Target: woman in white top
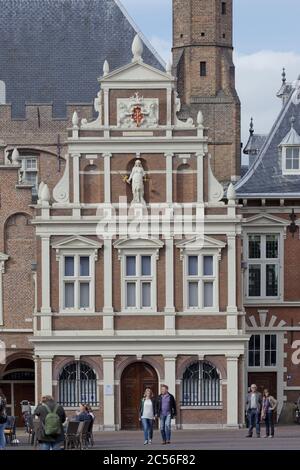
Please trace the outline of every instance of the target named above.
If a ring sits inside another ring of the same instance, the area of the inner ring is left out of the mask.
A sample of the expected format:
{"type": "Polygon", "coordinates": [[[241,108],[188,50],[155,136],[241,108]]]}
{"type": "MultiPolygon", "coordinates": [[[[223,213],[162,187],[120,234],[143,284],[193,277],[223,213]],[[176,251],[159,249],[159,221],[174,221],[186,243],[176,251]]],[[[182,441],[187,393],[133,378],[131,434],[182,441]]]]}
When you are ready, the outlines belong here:
{"type": "Polygon", "coordinates": [[[139,418],[142,423],[143,427],[144,435],[144,445],[152,443],[153,433],[153,425],[155,420],[156,410],[156,403],[154,399],[152,390],[150,388],[146,388],[145,392],[140,404],[139,418]]]}

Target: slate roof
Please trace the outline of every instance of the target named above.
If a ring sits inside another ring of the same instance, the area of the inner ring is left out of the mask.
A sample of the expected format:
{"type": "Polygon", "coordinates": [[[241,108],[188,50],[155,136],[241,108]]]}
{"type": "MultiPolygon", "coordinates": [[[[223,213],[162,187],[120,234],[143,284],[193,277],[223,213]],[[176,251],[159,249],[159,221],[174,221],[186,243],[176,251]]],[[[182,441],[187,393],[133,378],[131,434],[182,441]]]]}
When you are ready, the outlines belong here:
{"type": "MultiPolygon", "coordinates": [[[[131,44],[138,29],[131,19],[126,13],[119,0],[0,0],[0,79],[6,83],[6,103],[12,103],[13,115],[20,118],[25,114],[24,103],[53,103],[54,115],[62,118],[65,114],[65,106],[67,102],[78,103],[92,103],[99,88],[97,78],[102,74],[103,62],[107,58],[111,70],[132,61],[131,44]]],[[[145,38],[140,34],[145,45],[143,57],[144,62],[163,70],[163,61],[155,52],[145,38]]]]}
{"type": "MultiPolygon", "coordinates": [[[[300,175],[282,175],[282,157],[280,144],[290,132],[292,123],[296,132],[300,135],[300,102],[299,98],[300,92],[300,87],[295,90],[293,89],[288,100],[285,105],[281,110],[279,115],[259,154],[254,163],[247,172],[235,186],[238,197],[284,197],[300,196],[300,175]],[[298,95],[298,101],[294,99],[298,95]]],[[[299,87],[299,83],[295,86],[299,87]]]]}
{"type": "Polygon", "coordinates": [[[243,151],[244,154],[258,154],[261,149],[267,138],[267,135],[259,134],[255,134],[255,133],[251,135],[250,135],[247,143],[243,151]]]}

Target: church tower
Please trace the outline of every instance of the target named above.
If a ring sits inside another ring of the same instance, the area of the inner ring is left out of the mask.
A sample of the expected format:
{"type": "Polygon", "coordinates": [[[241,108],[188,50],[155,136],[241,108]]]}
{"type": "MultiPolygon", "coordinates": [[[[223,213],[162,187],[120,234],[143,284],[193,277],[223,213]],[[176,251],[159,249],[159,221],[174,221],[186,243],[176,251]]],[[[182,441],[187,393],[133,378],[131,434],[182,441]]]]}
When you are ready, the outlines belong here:
{"type": "Polygon", "coordinates": [[[238,177],[240,173],[240,102],[235,87],[235,69],[232,58],[233,52],[233,0],[173,0],[173,63],[178,82],[178,93],[182,103],[181,118],[196,117],[199,110],[203,111],[204,123],[208,127],[209,151],[212,157],[211,165],[217,178],[221,181],[226,182],[230,180],[232,176],[238,177]]]}

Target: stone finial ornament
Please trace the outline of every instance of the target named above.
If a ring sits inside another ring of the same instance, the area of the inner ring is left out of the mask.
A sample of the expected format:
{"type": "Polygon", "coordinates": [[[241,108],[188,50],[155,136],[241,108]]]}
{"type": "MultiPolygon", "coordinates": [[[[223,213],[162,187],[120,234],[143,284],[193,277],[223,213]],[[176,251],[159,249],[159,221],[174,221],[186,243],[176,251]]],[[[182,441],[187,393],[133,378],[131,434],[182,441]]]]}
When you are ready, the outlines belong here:
{"type": "Polygon", "coordinates": [[[108,75],[110,71],[110,67],[108,62],[109,61],[105,60],[103,66],[103,76],[107,76],[108,75]]]}
{"type": "Polygon", "coordinates": [[[134,37],[134,39],[132,45],[132,51],[133,57],[132,62],[138,61],[142,61],[143,48],[143,44],[138,34],[134,37]]]}
{"type": "Polygon", "coordinates": [[[232,183],[231,182],[227,190],[227,197],[228,201],[235,201],[236,197],[236,192],[234,187],[232,183]]]}
{"type": "Polygon", "coordinates": [[[38,188],[38,198],[39,202],[41,200],[41,196],[42,190],[45,184],[43,181],[41,181],[38,188]]]}
{"type": "Polygon", "coordinates": [[[20,156],[19,152],[17,148],[14,148],[13,152],[12,153],[11,162],[12,160],[12,165],[16,166],[19,165],[20,165],[20,156]]]}
{"type": "Polygon", "coordinates": [[[42,204],[45,203],[49,203],[50,199],[50,192],[47,184],[44,183],[43,187],[42,187],[40,196],[40,200],[42,204]]]}
{"type": "Polygon", "coordinates": [[[197,123],[198,127],[203,127],[204,119],[203,114],[201,110],[200,109],[197,115],[197,123]]]}
{"type": "Polygon", "coordinates": [[[79,123],[79,118],[77,112],[78,111],[74,111],[72,118],[72,124],[74,128],[77,128],[79,123]]]}

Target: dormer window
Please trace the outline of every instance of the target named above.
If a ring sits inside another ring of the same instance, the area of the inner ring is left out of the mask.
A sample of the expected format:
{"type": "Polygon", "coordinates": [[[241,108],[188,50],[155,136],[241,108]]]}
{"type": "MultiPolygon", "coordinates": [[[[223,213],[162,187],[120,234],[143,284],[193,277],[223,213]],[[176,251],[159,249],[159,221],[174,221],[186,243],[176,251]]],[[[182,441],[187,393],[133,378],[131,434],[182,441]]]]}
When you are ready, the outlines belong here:
{"type": "Polygon", "coordinates": [[[286,161],[286,170],[299,170],[299,155],[300,147],[288,147],[290,148],[286,148],[285,163],[286,161]]]}
{"type": "Polygon", "coordinates": [[[295,118],[291,117],[291,129],[281,143],[280,146],[282,150],[282,170],[283,174],[300,174],[300,137],[294,127],[295,122],[295,118]]]}

